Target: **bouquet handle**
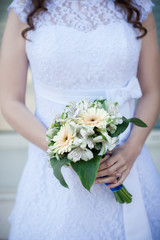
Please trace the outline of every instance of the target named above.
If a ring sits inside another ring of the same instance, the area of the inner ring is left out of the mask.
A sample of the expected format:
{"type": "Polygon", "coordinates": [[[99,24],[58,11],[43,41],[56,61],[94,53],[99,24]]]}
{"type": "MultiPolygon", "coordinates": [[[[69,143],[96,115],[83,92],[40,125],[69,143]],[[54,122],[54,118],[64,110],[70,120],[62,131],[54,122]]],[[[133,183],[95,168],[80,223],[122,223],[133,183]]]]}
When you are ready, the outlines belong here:
{"type": "MultiPolygon", "coordinates": [[[[132,196],[127,190],[124,186],[123,184],[122,184],[114,188],[109,189],[113,192],[113,193],[117,202],[122,203],[127,203],[127,204],[132,202],[132,196]]],[[[105,183],[106,187],[107,186],[111,183],[105,183]]]]}

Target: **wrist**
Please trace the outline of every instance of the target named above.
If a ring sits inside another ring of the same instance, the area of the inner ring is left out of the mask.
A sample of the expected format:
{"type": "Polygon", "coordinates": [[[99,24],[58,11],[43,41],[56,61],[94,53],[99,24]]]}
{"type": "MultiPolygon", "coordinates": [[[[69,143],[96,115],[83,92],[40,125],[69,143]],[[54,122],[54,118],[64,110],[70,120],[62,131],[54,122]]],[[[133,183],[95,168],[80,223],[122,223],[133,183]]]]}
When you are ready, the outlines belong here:
{"type": "Polygon", "coordinates": [[[49,149],[48,148],[49,141],[47,141],[46,136],[45,134],[45,137],[43,139],[42,144],[43,142],[42,148],[45,152],[49,149]]]}
{"type": "Polygon", "coordinates": [[[46,141],[43,147],[43,150],[46,151],[48,150],[48,144],[50,144],[46,141]]]}
{"type": "Polygon", "coordinates": [[[42,142],[43,144],[42,149],[46,152],[48,149],[49,140],[48,142],[46,136],[46,131],[48,130],[45,129],[43,137],[43,141],[42,142]]]}
{"type": "Polygon", "coordinates": [[[139,141],[135,139],[130,139],[130,138],[125,142],[124,146],[125,145],[127,149],[130,149],[130,152],[137,155],[137,157],[140,153],[142,149],[143,145],[143,144],[139,142],[139,141]]]}

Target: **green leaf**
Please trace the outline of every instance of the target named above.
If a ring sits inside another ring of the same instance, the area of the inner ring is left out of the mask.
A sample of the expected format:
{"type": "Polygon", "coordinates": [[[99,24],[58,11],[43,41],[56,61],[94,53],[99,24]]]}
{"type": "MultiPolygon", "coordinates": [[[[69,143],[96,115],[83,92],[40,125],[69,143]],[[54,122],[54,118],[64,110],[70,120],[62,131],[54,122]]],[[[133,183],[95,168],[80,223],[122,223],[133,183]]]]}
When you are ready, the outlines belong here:
{"type": "Polygon", "coordinates": [[[124,123],[117,125],[117,129],[116,130],[113,134],[110,134],[111,137],[117,137],[118,136],[126,130],[129,124],[129,120],[124,117],[123,118],[122,116],[123,122],[124,123]]]}
{"type": "Polygon", "coordinates": [[[92,137],[94,138],[98,136],[99,135],[95,133],[95,135],[94,133],[92,137]]]}
{"type": "Polygon", "coordinates": [[[142,121],[141,119],[137,118],[132,118],[128,120],[130,121],[130,122],[140,127],[147,127],[147,124],[142,121]]]}
{"type": "Polygon", "coordinates": [[[97,99],[93,101],[96,102],[100,102],[101,104],[105,102],[106,100],[107,99],[103,99],[99,100],[101,99],[97,99]]]}
{"type": "Polygon", "coordinates": [[[108,118],[107,121],[107,123],[110,123],[112,121],[111,118],[108,118]]]}
{"type": "Polygon", "coordinates": [[[106,99],[99,100],[95,99],[97,100],[94,100],[94,102],[98,102],[101,103],[102,106],[104,110],[108,110],[106,108],[106,99]]]}
{"type": "Polygon", "coordinates": [[[124,117],[122,117],[123,123],[118,125],[117,124],[117,128],[116,131],[112,134],[110,134],[111,137],[115,137],[118,136],[126,130],[130,122],[131,123],[132,123],[140,127],[147,127],[146,123],[145,123],[141,120],[137,118],[133,118],[127,119],[124,117]]]}
{"type": "Polygon", "coordinates": [[[55,124],[54,122],[55,127],[59,128],[60,127],[60,123],[56,121],[55,120],[55,124]]]}
{"type": "Polygon", "coordinates": [[[62,119],[65,119],[65,113],[63,112],[61,116],[62,119]]]}
{"type": "Polygon", "coordinates": [[[90,189],[94,182],[96,177],[100,162],[100,161],[102,157],[103,156],[99,156],[98,153],[94,153],[94,158],[88,161],[81,160],[76,162],[77,163],[71,162],[71,165],[72,167],[79,177],[83,186],[90,192],[90,189]]]}
{"type": "Polygon", "coordinates": [[[61,158],[58,162],[57,158],[53,157],[54,158],[50,158],[50,162],[53,169],[53,172],[55,176],[64,187],[69,188],[61,172],[62,165],[63,166],[68,164],[72,161],[69,160],[65,157],[61,158]]]}
{"type": "Polygon", "coordinates": [[[96,106],[95,105],[94,102],[91,106],[92,107],[96,106]]]}
{"type": "Polygon", "coordinates": [[[102,134],[99,135],[102,136],[103,140],[107,140],[107,138],[102,134]]]}
{"type": "Polygon", "coordinates": [[[51,140],[48,145],[49,146],[53,146],[54,144],[53,140],[52,142],[51,140]]]}
{"type": "Polygon", "coordinates": [[[105,100],[102,104],[103,109],[106,110],[107,110],[105,100]]]}

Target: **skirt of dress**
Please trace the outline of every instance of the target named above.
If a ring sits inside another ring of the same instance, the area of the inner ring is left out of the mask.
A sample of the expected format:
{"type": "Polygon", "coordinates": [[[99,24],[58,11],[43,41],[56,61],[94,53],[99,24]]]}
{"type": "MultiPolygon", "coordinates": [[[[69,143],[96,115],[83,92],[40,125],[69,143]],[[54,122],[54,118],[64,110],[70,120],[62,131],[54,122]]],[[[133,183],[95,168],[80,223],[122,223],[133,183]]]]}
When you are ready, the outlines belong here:
{"type": "Polygon", "coordinates": [[[124,183],[128,190],[133,196],[133,200],[131,204],[127,204],[121,205],[115,201],[113,193],[106,188],[105,184],[94,184],[91,189],[91,193],[84,189],[78,177],[74,171],[67,167],[62,167],[62,172],[68,184],[69,189],[63,187],[54,176],[48,161],[48,158],[45,152],[30,142],[28,152],[28,158],[18,188],[15,206],[9,218],[11,225],[9,239],[12,240],[114,240],[152,240],[160,240],[160,178],[155,166],[145,145],[142,150],[124,183]]]}

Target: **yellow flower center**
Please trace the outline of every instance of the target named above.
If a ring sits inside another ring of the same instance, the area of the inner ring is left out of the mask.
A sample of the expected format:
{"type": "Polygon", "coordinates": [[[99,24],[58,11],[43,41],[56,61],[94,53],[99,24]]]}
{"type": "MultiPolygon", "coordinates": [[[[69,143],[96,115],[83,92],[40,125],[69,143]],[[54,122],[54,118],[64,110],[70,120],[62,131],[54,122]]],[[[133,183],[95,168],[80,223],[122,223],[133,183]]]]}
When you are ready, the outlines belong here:
{"type": "Polygon", "coordinates": [[[70,141],[72,141],[74,137],[74,135],[69,133],[67,129],[68,128],[64,128],[63,127],[64,131],[62,130],[60,134],[59,132],[59,139],[57,143],[58,143],[60,147],[64,147],[69,145],[70,143],[70,141]]]}
{"type": "Polygon", "coordinates": [[[65,152],[69,152],[71,149],[71,145],[73,141],[75,134],[71,131],[69,131],[68,125],[64,126],[63,126],[58,133],[54,138],[55,143],[54,144],[54,150],[59,154],[63,154],[65,152]]]}
{"type": "Polygon", "coordinates": [[[90,126],[93,127],[97,126],[98,127],[103,127],[105,126],[108,115],[106,111],[104,109],[90,108],[85,112],[81,113],[79,116],[79,118],[77,122],[80,124],[85,124],[90,126]]]}
{"type": "Polygon", "coordinates": [[[85,118],[87,119],[83,119],[85,123],[90,124],[88,125],[98,124],[101,120],[101,119],[99,116],[97,119],[97,116],[89,116],[87,117],[85,118]]]}
{"type": "Polygon", "coordinates": [[[73,136],[72,136],[65,134],[62,139],[60,144],[61,146],[65,146],[69,144],[70,140],[73,139],[73,136]]]}

